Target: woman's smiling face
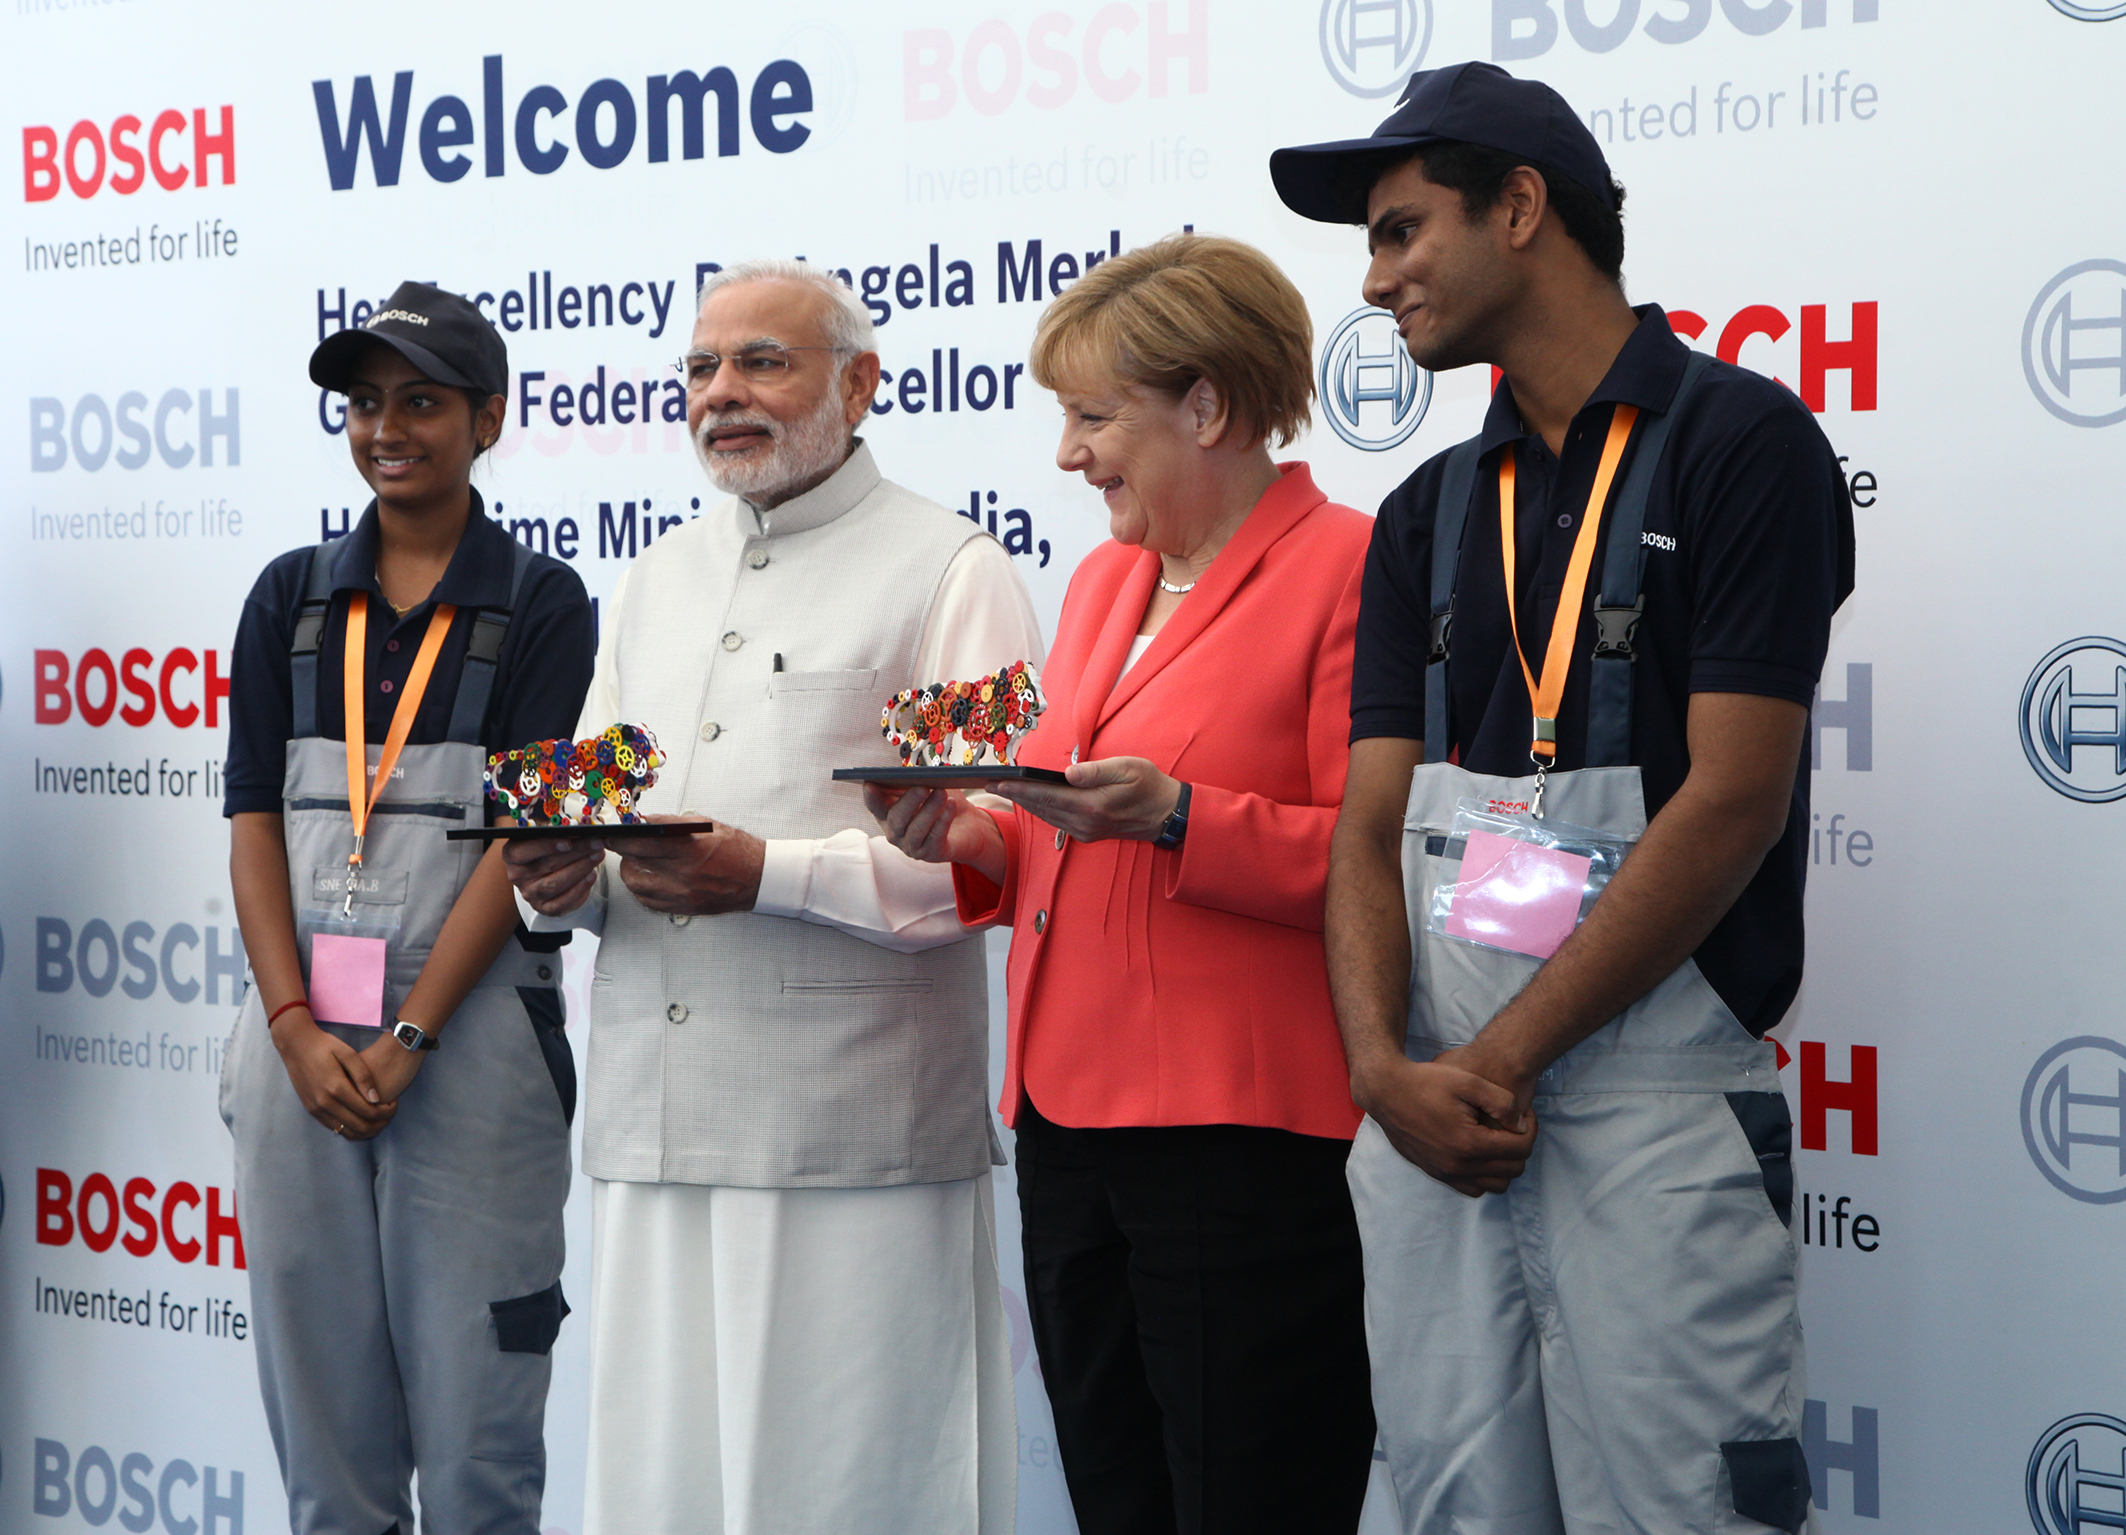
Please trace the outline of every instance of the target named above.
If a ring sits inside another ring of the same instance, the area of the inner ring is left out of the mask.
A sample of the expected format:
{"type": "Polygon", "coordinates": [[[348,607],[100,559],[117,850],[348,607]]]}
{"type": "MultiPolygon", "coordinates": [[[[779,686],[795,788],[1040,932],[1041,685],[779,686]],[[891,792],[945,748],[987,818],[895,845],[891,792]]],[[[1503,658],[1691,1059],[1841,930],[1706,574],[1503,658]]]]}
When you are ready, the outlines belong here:
{"type": "Polygon", "coordinates": [[[380,344],[367,348],[354,367],[347,391],[347,436],[356,468],[381,501],[411,507],[456,494],[466,484],[480,443],[491,439],[499,431],[502,407],[498,396],[476,412],[462,389],[434,382],[397,350],[380,344]]]}
{"type": "Polygon", "coordinates": [[[1110,518],[1110,534],[1117,542],[1163,553],[1185,551],[1201,533],[1196,491],[1203,451],[1195,389],[1178,399],[1109,379],[1057,390],[1065,421],[1056,462],[1065,473],[1079,473],[1102,493],[1110,518]]]}

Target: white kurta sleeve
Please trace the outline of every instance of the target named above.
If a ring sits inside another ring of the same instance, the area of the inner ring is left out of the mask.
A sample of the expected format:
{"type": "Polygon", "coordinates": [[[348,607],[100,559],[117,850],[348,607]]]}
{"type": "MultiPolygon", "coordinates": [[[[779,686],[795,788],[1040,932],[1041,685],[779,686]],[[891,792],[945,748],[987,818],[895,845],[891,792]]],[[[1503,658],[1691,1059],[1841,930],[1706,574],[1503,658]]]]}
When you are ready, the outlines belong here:
{"type": "MultiPolygon", "coordinates": [[[[616,584],[607,609],[593,677],[576,729],[577,740],[598,733],[620,720],[613,637],[620,632],[619,616],[627,587],[627,575],[624,571],[616,584]]],[[[519,891],[515,896],[520,917],[531,932],[582,930],[601,935],[607,907],[609,882],[617,868],[617,855],[608,854],[586,899],[575,911],[553,918],[533,910],[519,891]]]]}
{"type": "MultiPolygon", "coordinates": [[[[911,953],[967,937],[971,931],[958,922],[949,867],[910,860],[883,838],[852,827],[824,839],[769,840],[755,911],[830,926],[888,949],[911,953]]],[[[1040,666],[1045,654],[1030,595],[1011,558],[993,538],[970,538],[949,563],[917,643],[916,674],[904,685],[973,678],[1021,660],[1040,666]]]]}

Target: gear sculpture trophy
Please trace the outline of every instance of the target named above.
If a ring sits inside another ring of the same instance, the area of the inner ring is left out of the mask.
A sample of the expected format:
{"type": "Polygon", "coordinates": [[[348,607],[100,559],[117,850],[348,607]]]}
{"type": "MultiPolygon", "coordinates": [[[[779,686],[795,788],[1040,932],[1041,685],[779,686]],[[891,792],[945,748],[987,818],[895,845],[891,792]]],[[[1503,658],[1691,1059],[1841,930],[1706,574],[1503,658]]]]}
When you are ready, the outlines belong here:
{"type": "Polygon", "coordinates": [[[935,683],[897,693],[884,705],[880,732],[899,755],[901,765],[836,769],[832,776],[839,781],[865,781],[894,786],[959,787],[1010,779],[1064,783],[1064,775],[1054,770],[1020,766],[1014,759],[1021,740],[1032,730],[1046,707],[1035,668],[1020,660],[973,681],[935,683]]]}
{"type": "Polygon", "coordinates": [[[517,824],[452,830],[445,835],[454,840],[563,838],[618,831],[630,836],[683,834],[713,829],[713,822],[696,819],[649,821],[637,809],[638,798],[656,784],[657,770],[667,761],[648,727],[617,723],[594,737],[574,742],[561,737],[490,755],[484,775],[486,794],[499,813],[517,824]]]}

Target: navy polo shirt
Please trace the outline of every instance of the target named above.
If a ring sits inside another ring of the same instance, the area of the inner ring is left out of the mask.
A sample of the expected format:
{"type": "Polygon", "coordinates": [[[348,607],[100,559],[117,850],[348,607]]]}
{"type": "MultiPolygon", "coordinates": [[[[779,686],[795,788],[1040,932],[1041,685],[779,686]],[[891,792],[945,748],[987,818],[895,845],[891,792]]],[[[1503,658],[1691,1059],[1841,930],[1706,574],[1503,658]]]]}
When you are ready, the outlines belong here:
{"type": "MultiPolygon", "coordinates": [[[[1649,818],[1680,788],[1690,766],[1685,728],[1692,693],[1752,693],[1810,706],[1827,648],[1831,615],[1853,587],[1853,512],[1836,456],[1813,416],[1793,393],[1763,376],[1714,360],[1683,404],[1651,488],[1644,526],[1644,615],[1637,631],[1630,760],[1640,768],[1649,818]]],[[[1529,691],[1512,649],[1501,554],[1497,465],[1506,450],[1516,453],[1516,552],[1522,647],[1538,671],[1615,407],[1668,408],[1690,353],[1657,306],[1642,306],[1639,325],[1566,433],[1560,457],[1524,428],[1508,382],[1499,383],[1483,426],[1476,496],[1465,527],[1448,669],[1453,760],[1474,773],[1531,776],[1529,691]]],[[[1445,454],[1423,464],[1380,507],[1365,572],[1353,678],[1352,739],[1425,736],[1425,671],[1430,641],[1431,538],[1445,454]]],[[[1760,1036],[1783,1016],[1801,983],[1809,779],[1804,760],[1798,769],[1786,829],[1747,888],[1695,953],[1701,972],[1746,1028],[1760,1036]]],[[[1604,565],[1599,547],[1558,723],[1557,768],[1585,765],[1594,591],[1604,565]]],[[[1616,474],[1621,484],[1637,446],[1633,442],[1616,474]]]]}
{"type": "MultiPolygon", "coordinates": [[[[458,608],[408,736],[408,744],[433,744],[447,739],[449,720],[477,609],[508,607],[516,540],[489,518],[475,489],[470,518],[444,574],[429,598],[399,618],[382,598],[375,576],[379,531],[374,500],[334,551],[334,589],[318,657],[317,688],[321,730],[293,720],[290,648],[308,580],[312,552],[306,547],[280,556],[266,567],[246,600],[232,654],[224,814],[281,810],[288,740],[302,734],[346,740],[342,666],[349,602],[354,592],[369,593],[364,725],[367,742],[382,743],[434,607],[447,602],[458,608]]],[[[480,739],[490,753],[549,738],[572,736],[591,680],[595,647],[594,614],[579,576],[561,561],[535,554],[503,643],[480,739]]]]}

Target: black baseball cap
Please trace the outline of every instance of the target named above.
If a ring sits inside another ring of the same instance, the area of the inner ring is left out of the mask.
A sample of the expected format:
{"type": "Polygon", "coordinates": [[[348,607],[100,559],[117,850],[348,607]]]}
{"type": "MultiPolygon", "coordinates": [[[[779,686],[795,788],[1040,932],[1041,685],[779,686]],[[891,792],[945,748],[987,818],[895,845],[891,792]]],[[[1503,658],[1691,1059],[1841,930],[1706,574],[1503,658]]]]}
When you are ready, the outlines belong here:
{"type": "Polygon", "coordinates": [[[372,340],[390,346],[437,383],[507,396],[508,368],[505,342],[492,323],[467,299],[425,283],[404,281],[360,329],[345,329],[325,339],[310,355],[309,377],[322,388],[345,392],[357,357],[372,340]]]}
{"type": "Polygon", "coordinates": [[[1441,141],[1459,141],[1488,147],[1546,165],[1615,209],[1610,170],[1602,151],[1580,118],[1557,92],[1542,82],[1519,79],[1490,63],[1469,62],[1413,74],[1397,108],[1369,137],[1279,149],[1270,158],[1272,180],[1282,201],[1296,213],[1317,221],[1348,224],[1364,222],[1364,188],[1354,209],[1351,172],[1370,162],[1381,166],[1414,148],[1441,141]]]}

